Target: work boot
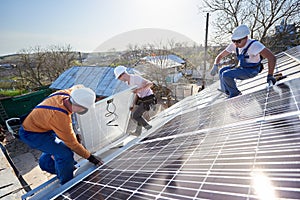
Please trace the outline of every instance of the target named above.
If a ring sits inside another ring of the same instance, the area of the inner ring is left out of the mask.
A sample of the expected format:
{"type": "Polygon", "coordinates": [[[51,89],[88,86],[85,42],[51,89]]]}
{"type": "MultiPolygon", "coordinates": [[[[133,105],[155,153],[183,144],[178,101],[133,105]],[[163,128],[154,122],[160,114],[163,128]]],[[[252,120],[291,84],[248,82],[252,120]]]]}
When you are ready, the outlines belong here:
{"type": "Polygon", "coordinates": [[[230,95],[228,91],[223,91],[223,90],[218,88],[217,90],[223,93],[227,96],[229,96],[230,95]]]}
{"type": "Polygon", "coordinates": [[[141,135],[142,130],[142,126],[138,125],[136,128],[135,132],[132,132],[131,135],[137,136],[137,137],[141,135]]]}
{"type": "Polygon", "coordinates": [[[227,99],[233,98],[239,96],[243,94],[240,92],[237,94],[232,96],[228,96],[227,99]]]}
{"type": "Polygon", "coordinates": [[[152,128],[152,126],[148,124],[148,126],[147,124],[144,128],[148,130],[152,128]]]}

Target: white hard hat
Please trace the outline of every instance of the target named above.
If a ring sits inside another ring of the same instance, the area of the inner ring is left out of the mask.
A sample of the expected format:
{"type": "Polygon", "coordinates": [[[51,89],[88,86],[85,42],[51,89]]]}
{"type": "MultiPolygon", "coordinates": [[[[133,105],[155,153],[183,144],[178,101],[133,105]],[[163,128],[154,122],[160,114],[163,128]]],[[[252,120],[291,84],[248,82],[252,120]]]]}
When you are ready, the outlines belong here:
{"type": "Polygon", "coordinates": [[[114,70],[115,78],[118,79],[121,74],[126,73],[126,67],[122,66],[117,66],[114,70]]]}
{"type": "Polygon", "coordinates": [[[88,88],[79,88],[74,90],[73,90],[70,95],[73,103],[74,102],[76,104],[88,109],[88,108],[93,107],[96,99],[96,97],[95,93],[92,89],[88,88]]]}
{"type": "Polygon", "coordinates": [[[237,27],[236,27],[233,32],[231,39],[234,40],[238,40],[243,38],[250,34],[250,31],[247,25],[241,25],[237,27]]]}

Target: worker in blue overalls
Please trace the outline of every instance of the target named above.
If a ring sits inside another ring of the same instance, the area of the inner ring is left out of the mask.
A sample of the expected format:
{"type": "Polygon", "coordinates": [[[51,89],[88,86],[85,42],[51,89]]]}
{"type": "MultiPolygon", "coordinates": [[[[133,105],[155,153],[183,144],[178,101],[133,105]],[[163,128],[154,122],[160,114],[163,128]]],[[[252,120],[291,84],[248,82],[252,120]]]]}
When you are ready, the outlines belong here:
{"type": "Polygon", "coordinates": [[[60,90],[52,94],[33,109],[23,122],[18,134],[21,140],[32,148],[37,149],[43,152],[39,160],[39,165],[41,169],[52,174],[56,174],[61,184],[63,184],[73,178],[74,162],[74,152],[98,166],[103,164],[102,160],[98,157],[90,153],[77,139],[73,129],[71,115],[72,113],[85,114],[88,110],[94,106],[96,96],[94,91],[81,85],[71,87],[70,89],[60,90]]]}
{"type": "Polygon", "coordinates": [[[243,80],[248,79],[254,77],[262,70],[263,66],[261,63],[262,58],[266,58],[268,61],[268,67],[267,84],[271,81],[274,85],[276,81],[273,75],[276,62],[276,58],[273,53],[260,42],[259,41],[248,38],[248,36],[250,33],[249,27],[245,25],[241,25],[234,29],[231,39],[232,43],[227,46],[216,58],[213,66],[210,73],[213,77],[219,72],[220,84],[220,90],[225,93],[231,98],[237,96],[241,94],[236,85],[235,79],[243,80]],[[235,53],[239,62],[236,67],[228,66],[221,68],[219,71],[220,61],[231,53],[235,53]]]}

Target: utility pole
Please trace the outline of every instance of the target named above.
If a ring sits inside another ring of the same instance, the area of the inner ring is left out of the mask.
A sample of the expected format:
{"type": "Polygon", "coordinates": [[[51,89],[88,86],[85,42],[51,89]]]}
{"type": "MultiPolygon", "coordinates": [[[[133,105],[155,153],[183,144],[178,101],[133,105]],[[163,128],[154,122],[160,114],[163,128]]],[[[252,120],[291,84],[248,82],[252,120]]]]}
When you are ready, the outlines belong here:
{"type": "Polygon", "coordinates": [[[205,45],[204,60],[204,67],[202,79],[202,89],[204,89],[206,82],[206,71],[207,55],[207,48],[208,32],[209,17],[209,13],[207,13],[206,18],[206,22],[205,37],[205,45]]]}

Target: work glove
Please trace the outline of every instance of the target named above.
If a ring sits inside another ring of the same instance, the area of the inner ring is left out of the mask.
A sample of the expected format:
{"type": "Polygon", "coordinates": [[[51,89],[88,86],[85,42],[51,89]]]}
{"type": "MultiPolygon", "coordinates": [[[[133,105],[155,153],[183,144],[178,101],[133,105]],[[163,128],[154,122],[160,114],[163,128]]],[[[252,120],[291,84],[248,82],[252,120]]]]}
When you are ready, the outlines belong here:
{"type": "Polygon", "coordinates": [[[215,76],[218,72],[219,64],[214,64],[210,72],[211,77],[212,76],[215,76]]]}
{"type": "Polygon", "coordinates": [[[104,165],[104,163],[101,158],[92,154],[88,157],[90,158],[87,158],[89,162],[90,162],[97,166],[101,166],[103,163],[104,165]]]}
{"type": "Polygon", "coordinates": [[[274,86],[275,82],[276,84],[276,80],[273,75],[269,74],[267,76],[267,82],[269,85],[270,80],[274,86]]]}

